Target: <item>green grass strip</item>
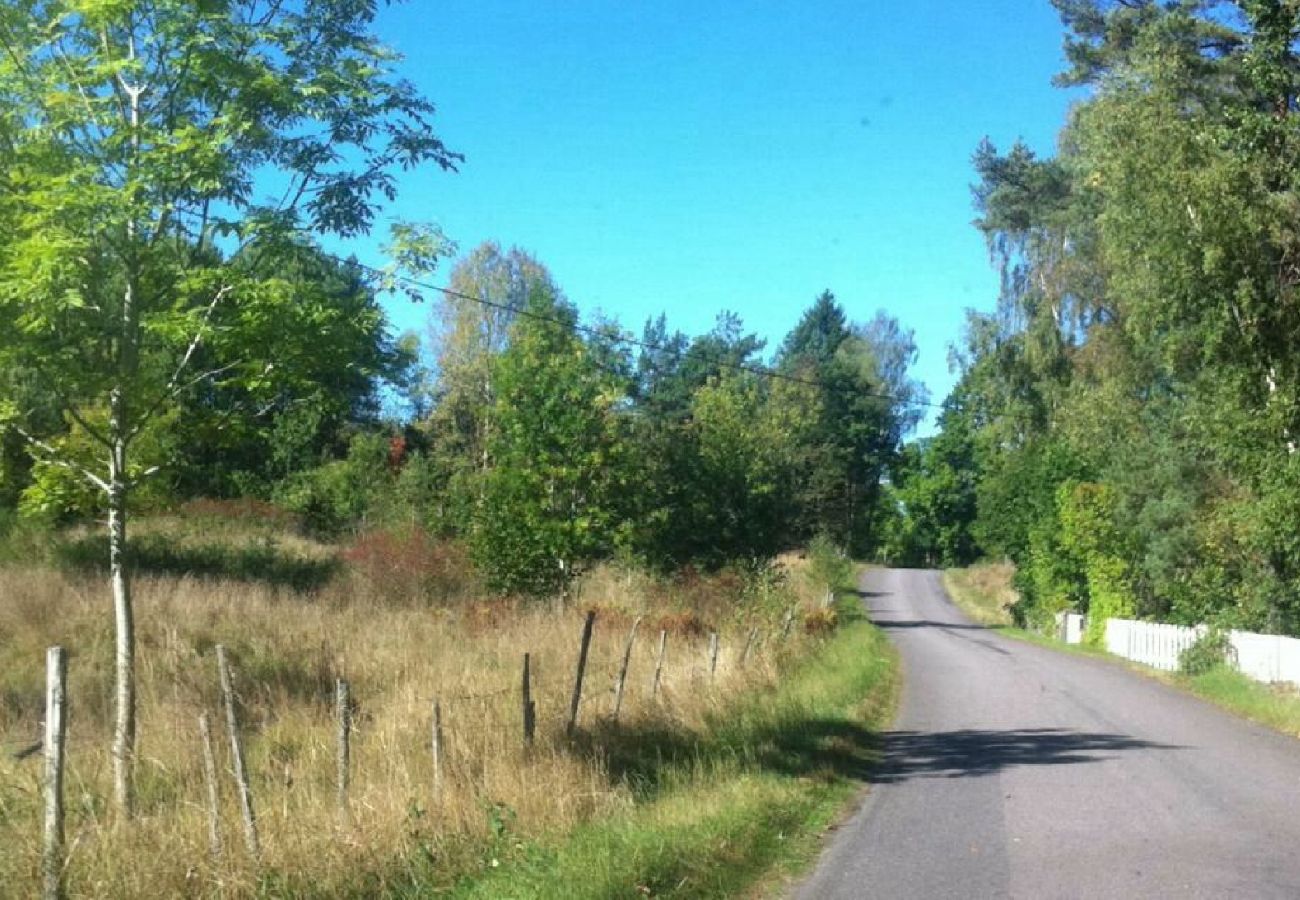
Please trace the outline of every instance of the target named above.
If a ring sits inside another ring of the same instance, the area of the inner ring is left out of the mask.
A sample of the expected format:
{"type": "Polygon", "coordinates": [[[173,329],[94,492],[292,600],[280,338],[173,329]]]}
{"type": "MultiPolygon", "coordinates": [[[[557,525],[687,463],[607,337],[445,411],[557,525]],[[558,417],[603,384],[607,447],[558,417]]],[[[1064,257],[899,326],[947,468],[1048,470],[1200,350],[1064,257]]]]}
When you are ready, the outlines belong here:
{"type": "Polygon", "coordinates": [[[844,627],[775,691],[746,702],[719,721],[691,748],[689,759],[669,763],[672,771],[656,773],[658,788],[627,814],[582,827],[556,841],[517,846],[511,858],[460,882],[450,895],[459,898],[515,898],[728,897],[743,891],[757,892],[806,867],[818,855],[820,833],[837,818],[860,787],[863,775],[875,757],[875,733],[892,712],[897,676],[896,656],[879,631],[859,618],[844,627]]]}

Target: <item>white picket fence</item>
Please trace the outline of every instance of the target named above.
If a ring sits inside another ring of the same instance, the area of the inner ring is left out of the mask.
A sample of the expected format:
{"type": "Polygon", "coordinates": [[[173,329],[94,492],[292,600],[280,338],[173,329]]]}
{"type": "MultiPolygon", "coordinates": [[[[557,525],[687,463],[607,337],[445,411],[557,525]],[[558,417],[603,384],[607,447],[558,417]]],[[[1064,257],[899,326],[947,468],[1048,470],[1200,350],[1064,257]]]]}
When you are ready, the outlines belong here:
{"type": "MultiPolygon", "coordinates": [[[[1120,619],[1107,619],[1104,644],[1109,652],[1152,667],[1169,671],[1178,670],[1180,654],[1205,632],[1205,626],[1190,627],[1120,619]]],[[[1232,662],[1246,676],[1262,682],[1289,682],[1300,685],[1300,639],[1230,630],[1229,635],[1235,658],[1232,662]]]]}

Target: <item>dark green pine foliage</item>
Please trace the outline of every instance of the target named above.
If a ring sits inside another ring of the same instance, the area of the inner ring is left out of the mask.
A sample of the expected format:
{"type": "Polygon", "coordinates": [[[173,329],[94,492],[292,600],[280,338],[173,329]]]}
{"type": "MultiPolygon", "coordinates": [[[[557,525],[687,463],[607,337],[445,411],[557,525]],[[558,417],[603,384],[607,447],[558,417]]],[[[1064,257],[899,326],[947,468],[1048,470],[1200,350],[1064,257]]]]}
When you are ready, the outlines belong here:
{"type": "Polygon", "coordinates": [[[854,331],[844,311],[829,290],[820,295],[783,342],[777,357],[779,370],[791,377],[802,380],[815,387],[815,419],[808,437],[795,491],[791,539],[798,542],[823,531],[856,554],[867,553],[874,538],[873,527],[882,477],[895,449],[892,405],[881,397],[881,384],[870,346],[854,331]]]}

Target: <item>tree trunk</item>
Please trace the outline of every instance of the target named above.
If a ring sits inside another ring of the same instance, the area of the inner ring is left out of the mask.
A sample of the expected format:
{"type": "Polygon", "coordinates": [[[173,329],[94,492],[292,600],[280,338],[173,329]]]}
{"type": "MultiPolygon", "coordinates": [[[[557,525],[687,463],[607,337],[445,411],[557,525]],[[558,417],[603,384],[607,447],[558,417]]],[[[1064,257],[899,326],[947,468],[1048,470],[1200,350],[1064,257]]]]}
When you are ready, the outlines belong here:
{"type": "MultiPolygon", "coordinates": [[[[136,747],[136,698],[133,614],[126,557],[129,480],[127,461],[132,432],[128,411],[128,392],[139,369],[141,264],[136,244],[140,230],[134,214],[126,222],[127,249],[125,254],[126,280],[120,315],[117,355],[117,380],[109,394],[109,475],[108,492],[110,577],[114,608],[115,634],[115,717],[112,749],[115,809],[124,818],[130,818],[133,811],[133,770],[136,747]]],[[[144,88],[121,82],[128,101],[128,121],[134,158],[128,168],[138,164],[141,142],[141,98],[144,88]]],[[[137,59],[133,21],[128,30],[128,60],[137,59]]],[[[138,183],[130,187],[132,198],[139,203],[138,183]]]]}
{"type": "Polygon", "coordinates": [[[126,439],[120,428],[122,399],[116,390],[112,397],[111,437],[112,443],[108,504],[109,508],[109,551],[110,577],[114,608],[115,634],[115,719],[112,750],[115,806],[120,814],[128,818],[132,815],[133,795],[132,786],[136,731],[136,712],[133,614],[130,589],[130,575],[126,568],[128,483],[125,470],[126,454],[126,439]]]}

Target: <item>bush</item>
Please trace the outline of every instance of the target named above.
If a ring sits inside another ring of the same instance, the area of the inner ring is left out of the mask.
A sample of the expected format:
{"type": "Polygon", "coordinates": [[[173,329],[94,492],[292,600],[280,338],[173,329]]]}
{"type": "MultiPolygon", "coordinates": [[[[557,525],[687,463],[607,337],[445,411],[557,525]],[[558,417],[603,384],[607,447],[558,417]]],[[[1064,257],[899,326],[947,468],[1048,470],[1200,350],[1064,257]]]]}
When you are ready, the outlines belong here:
{"type": "Polygon", "coordinates": [[[388,440],[383,434],[361,434],[352,439],[347,458],[326,463],[316,468],[296,473],[275,487],[273,500],[298,516],[305,531],[313,537],[332,539],[364,524],[369,513],[376,508],[393,481],[388,464],[390,449],[388,440]]]}
{"type": "Polygon", "coordinates": [[[413,527],[397,530],[382,530],[367,532],[359,537],[341,554],[352,570],[366,581],[377,594],[388,601],[421,601],[444,602],[472,593],[475,587],[472,569],[464,548],[456,542],[435,540],[422,530],[413,527]]]}
{"type": "Polygon", "coordinates": [[[810,635],[827,635],[834,631],[839,623],[839,617],[836,609],[827,607],[805,613],[803,620],[804,631],[810,635]]]}
{"type": "Polygon", "coordinates": [[[808,573],[818,586],[830,594],[850,586],[853,572],[853,564],[844,550],[829,537],[823,534],[817,536],[810,542],[808,550],[808,573]]]}
{"type": "Polygon", "coordinates": [[[1201,675],[1226,665],[1236,657],[1229,633],[1217,628],[1210,628],[1180,654],[1179,661],[1179,668],[1182,673],[1191,676],[1201,675]]]}

